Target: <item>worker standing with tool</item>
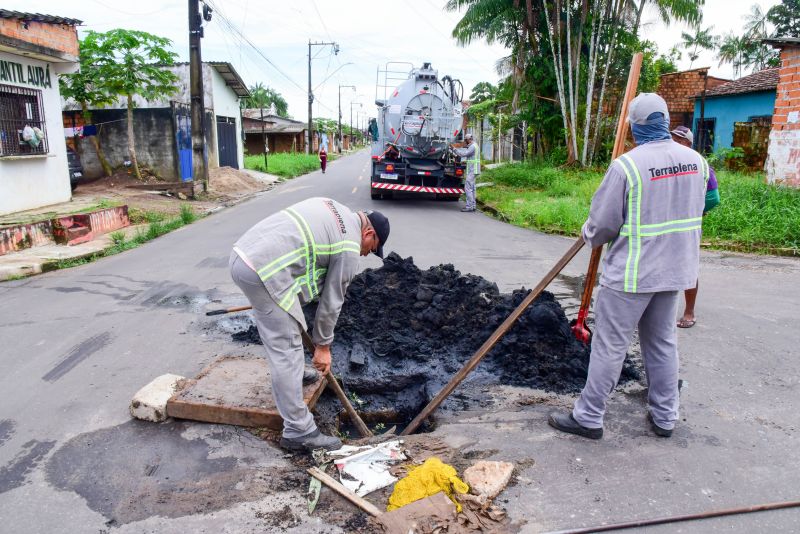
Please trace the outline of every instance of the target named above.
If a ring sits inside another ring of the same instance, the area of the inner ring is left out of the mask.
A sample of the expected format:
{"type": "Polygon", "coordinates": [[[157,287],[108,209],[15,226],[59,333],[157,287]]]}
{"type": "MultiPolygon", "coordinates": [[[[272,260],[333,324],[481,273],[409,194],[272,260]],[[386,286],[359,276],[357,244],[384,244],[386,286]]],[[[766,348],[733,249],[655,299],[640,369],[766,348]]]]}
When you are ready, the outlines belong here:
{"type": "Polygon", "coordinates": [[[695,286],[699,267],[699,247],[706,186],[709,176],[709,164],[696,152],[673,141],[669,131],[669,114],[665,101],[654,93],[643,93],[631,101],[628,116],[636,148],[613,161],[593,198],[589,216],[582,229],[583,239],[591,248],[609,244],[605,257],[595,311],[596,318],[587,381],[571,413],[550,415],[547,422],[556,429],[593,439],[601,439],[607,399],[617,383],[633,332],[638,325],[641,350],[648,381],[648,418],[655,435],[669,437],[678,418],[678,359],[675,317],[679,292],[695,286]]]}
{"type": "Polygon", "coordinates": [[[466,203],[465,207],[460,210],[463,212],[472,212],[476,211],[476,189],[475,184],[476,180],[476,176],[480,174],[480,158],[473,140],[473,134],[465,134],[464,141],[465,146],[461,148],[453,148],[454,153],[466,161],[466,166],[465,189],[466,203]]]}
{"type": "Polygon", "coordinates": [[[315,347],[312,363],[324,375],[330,370],[333,334],[348,286],[358,271],[358,258],[373,253],[382,258],[383,249],[390,231],[388,219],[378,211],[356,212],[333,200],[325,198],[311,198],[289,207],[263,220],[251,228],[235,243],[230,259],[230,270],[233,280],[251,303],[256,324],[269,361],[274,400],[284,423],[281,446],[293,450],[324,448],[330,450],[342,447],[338,438],[320,433],[303,399],[302,382],[304,371],[304,356],[300,333],[307,329],[301,306],[319,297],[312,335],[315,347]]]}

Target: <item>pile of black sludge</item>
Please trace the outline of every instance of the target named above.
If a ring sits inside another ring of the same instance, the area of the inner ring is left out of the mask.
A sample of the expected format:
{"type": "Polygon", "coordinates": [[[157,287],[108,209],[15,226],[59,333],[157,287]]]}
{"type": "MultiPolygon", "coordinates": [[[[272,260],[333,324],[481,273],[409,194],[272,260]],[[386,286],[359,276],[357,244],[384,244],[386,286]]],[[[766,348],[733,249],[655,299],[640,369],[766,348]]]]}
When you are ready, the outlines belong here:
{"type": "MultiPolygon", "coordinates": [[[[333,346],[334,373],[340,376],[362,411],[375,414],[375,420],[410,419],[436,394],[523,300],[530,290],[520,289],[508,294],[500,293],[496,284],[476,275],[463,275],[451,265],[441,265],[422,271],[409,259],[391,252],[387,257],[382,268],[363,271],[351,283],[337,324],[333,346]]],[[[583,387],[588,371],[589,347],[575,339],[563,310],[552,294],[544,291],[484,359],[468,380],[486,384],[497,383],[538,388],[559,393],[577,393],[583,387]]],[[[620,382],[640,378],[636,367],[627,359],[620,382]]],[[[307,323],[312,328],[316,305],[305,308],[307,323]]],[[[252,332],[239,334],[239,339],[258,340],[253,326],[252,332]]]]}

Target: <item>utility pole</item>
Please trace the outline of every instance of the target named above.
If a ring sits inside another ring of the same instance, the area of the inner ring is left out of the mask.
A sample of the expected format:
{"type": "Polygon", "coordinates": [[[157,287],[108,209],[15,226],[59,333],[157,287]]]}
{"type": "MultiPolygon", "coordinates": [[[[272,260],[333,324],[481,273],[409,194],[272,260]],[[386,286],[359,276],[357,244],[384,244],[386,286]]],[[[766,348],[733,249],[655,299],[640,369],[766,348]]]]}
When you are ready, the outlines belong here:
{"type": "Polygon", "coordinates": [[[335,42],[313,42],[309,39],[308,44],[308,128],[306,150],[306,154],[311,154],[313,139],[313,130],[312,107],[314,97],[312,89],[311,66],[312,57],[311,52],[312,46],[332,46],[335,55],[338,55],[339,49],[339,45],[335,42]]]}
{"type": "Polygon", "coordinates": [[[339,153],[341,153],[341,148],[343,143],[342,132],[342,126],[341,121],[342,117],[341,102],[341,88],[352,88],[354,92],[357,87],[350,85],[339,85],[338,98],[338,141],[339,153]]]}
{"type": "Polygon", "coordinates": [[[350,105],[350,137],[351,145],[353,142],[353,137],[354,139],[353,130],[353,106],[356,104],[360,106],[362,106],[362,104],[357,102],[351,102],[350,105]]]}
{"type": "Polygon", "coordinates": [[[202,182],[204,192],[208,192],[208,164],[206,156],[204,133],[204,102],[203,98],[204,92],[202,72],[201,43],[203,32],[202,20],[210,21],[212,9],[204,4],[202,16],[199,11],[199,0],[188,0],[190,56],[190,81],[191,115],[192,156],[193,180],[202,182]]]}
{"type": "Polygon", "coordinates": [[[708,70],[699,73],[703,78],[703,89],[701,94],[700,109],[700,114],[698,130],[698,137],[695,146],[696,151],[703,155],[706,154],[705,148],[706,139],[705,141],[706,133],[704,111],[708,77],[708,70]]]}
{"type": "Polygon", "coordinates": [[[267,157],[268,147],[267,139],[265,129],[264,114],[263,101],[262,99],[260,112],[262,132],[262,137],[264,144],[264,161],[265,173],[268,169],[268,161],[267,157]]]}

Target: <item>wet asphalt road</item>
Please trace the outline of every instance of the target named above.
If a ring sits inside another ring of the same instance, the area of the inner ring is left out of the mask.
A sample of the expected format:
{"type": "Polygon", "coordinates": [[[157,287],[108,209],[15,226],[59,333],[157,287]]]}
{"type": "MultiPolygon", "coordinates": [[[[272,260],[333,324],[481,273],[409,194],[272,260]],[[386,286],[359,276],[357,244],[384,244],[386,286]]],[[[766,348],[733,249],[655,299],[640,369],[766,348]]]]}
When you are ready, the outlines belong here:
{"type": "MultiPolygon", "coordinates": [[[[0,532],[265,532],[283,528],[290,532],[338,531],[320,519],[306,516],[301,488],[305,480],[278,450],[238,428],[173,421],[159,426],[130,420],[127,407],[133,393],[156,376],[168,372],[193,376],[219,355],[257,353],[259,348],[234,345],[227,335],[236,318],[205,318],[206,309],[245,303],[226,273],[230,247],[240,234],[263,217],[309,196],[329,196],[354,208],[381,209],[393,226],[387,249],[412,257],[421,268],[444,262],[496,281],[502,291],[535,284],[569,246],[572,240],[517,229],[479,214],[461,214],[458,203],[416,199],[371,201],[367,151],[333,162],[325,176],[318,172],[288,182],[241,205],[227,209],[137,249],[78,268],[0,284],[0,520],[0,532]]],[[[518,462],[517,482],[502,497],[511,517],[530,532],[797,499],[798,445],[798,333],[794,326],[800,313],[800,262],[788,259],[704,252],[697,326],[680,334],[683,378],[689,383],[683,394],[682,421],[671,440],[656,440],[646,430],[641,391],[614,394],[603,441],[589,442],[551,432],[544,422],[547,412],[572,401],[512,388],[497,388],[494,405],[471,412],[444,415],[437,433],[453,445],[477,456],[518,462]]],[[[782,511],[662,528],[656,532],[800,531],[800,512],[782,511]]],[[[574,313],[576,285],[589,257],[583,250],[552,289],[574,313]]],[[[362,267],[378,267],[378,258],[363,258],[362,267]]]]}

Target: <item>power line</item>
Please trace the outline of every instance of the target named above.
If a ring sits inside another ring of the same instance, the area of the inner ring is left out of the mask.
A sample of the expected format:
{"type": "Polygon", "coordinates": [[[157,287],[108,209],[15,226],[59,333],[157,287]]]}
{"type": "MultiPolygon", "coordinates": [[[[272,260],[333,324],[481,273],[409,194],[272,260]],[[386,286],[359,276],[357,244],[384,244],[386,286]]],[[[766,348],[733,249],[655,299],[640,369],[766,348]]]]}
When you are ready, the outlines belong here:
{"type": "Polygon", "coordinates": [[[311,0],[312,5],[318,16],[327,36],[330,41],[334,41],[333,40],[321,14],[314,0],[311,0]]]}
{"type": "Polygon", "coordinates": [[[221,13],[219,7],[215,3],[210,0],[207,0],[217,13],[218,16],[228,28],[232,32],[239,36],[244,41],[254,50],[270,65],[280,74],[302,92],[305,93],[305,89],[292,79],[289,75],[284,72],[257,47],[225,16],[221,13]]]}

